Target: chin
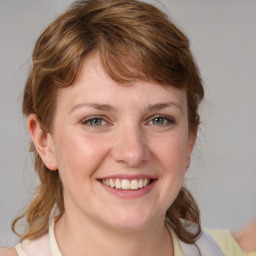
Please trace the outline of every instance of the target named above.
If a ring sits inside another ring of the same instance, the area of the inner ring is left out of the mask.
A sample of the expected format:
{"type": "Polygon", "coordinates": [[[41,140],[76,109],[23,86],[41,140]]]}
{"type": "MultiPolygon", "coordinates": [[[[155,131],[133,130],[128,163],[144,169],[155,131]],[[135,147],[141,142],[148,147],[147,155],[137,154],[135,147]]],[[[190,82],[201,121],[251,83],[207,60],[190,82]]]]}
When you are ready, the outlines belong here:
{"type": "Polygon", "coordinates": [[[137,211],[134,211],[120,212],[112,215],[109,224],[111,226],[118,230],[128,232],[136,231],[141,230],[146,228],[148,226],[153,224],[151,223],[157,219],[157,217],[150,214],[145,213],[145,211],[141,211],[141,209],[137,211]]]}

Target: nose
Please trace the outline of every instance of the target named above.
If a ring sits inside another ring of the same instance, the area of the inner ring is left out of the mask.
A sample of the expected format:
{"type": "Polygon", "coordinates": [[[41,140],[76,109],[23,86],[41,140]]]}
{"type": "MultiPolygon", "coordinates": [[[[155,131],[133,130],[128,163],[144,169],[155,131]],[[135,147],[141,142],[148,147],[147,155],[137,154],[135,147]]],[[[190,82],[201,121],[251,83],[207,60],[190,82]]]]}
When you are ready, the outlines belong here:
{"type": "Polygon", "coordinates": [[[123,164],[129,167],[137,168],[139,167],[149,159],[150,152],[147,144],[146,137],[143,133],[142,129],[139,127],[130,128],[132,127],[129,128],[120,128],[116,135],[115,141],[114,145],[112,149],[112,156],[116,162],[122,163],[123,164]]]}

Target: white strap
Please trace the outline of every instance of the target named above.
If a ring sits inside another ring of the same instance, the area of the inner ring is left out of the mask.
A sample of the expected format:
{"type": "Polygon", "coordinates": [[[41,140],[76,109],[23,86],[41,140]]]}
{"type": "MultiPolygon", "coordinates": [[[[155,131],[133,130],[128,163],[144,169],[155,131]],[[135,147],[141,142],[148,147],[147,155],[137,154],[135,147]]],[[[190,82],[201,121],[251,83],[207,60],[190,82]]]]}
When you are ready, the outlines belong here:
{"type": "Polygon", "coordinates": [[[54,221],[52,221],[49,227],[49,233],[35,240],[24,240],[21,245],[20,243],[15,246],[15,248],[18,254],[18,256],[62,256],[62,255],[58,247],[58,246],[54,233],[54,221]]]}
{"type": "Polygon", "coordinates": [[[62,255],[59,249],[55,236],[54,231],[54,227],[55,221],[53,220],[50,225],[49,228],[49,234],[50,246],[51,256],[62,256],[62,255]]]}
{"type": "Polygon", "coordinates": [[[17,252],[18,256],[27,256],[23,250],[21,245],[19,242],[15,247],[15,248],[17,252]]]}
{"type": "Polygon", "coordinates": [[[196,241],[196,245],[194,244],[187,244],[181,241],[180,242],[184,255],[185,256],[225,256],[221,249],[220,248],[214,240],[207,232],[203,230],[202,233],[201,237],[196,241]],[[200,254],[199,252],[200,250],[200,254]]]}
{"type": "MultiPolygon", "coordinates": [[[[185,256],[224,256],[223,252],[214,240],[207,232],[203,230],[200,238],[197,240],[196,245],[194,244],[187,244],[181,241],[180,242],[184,255],[185,256]],[[200,249],[200,254],[199,252],[200,249]]],[[[44,244],[44,247],[48,247],[46,243],[50,244],[50,255],[52,256],[62,256],[62,255],[58,247],[56,239],[54,235],[54,222],[53,220],[49,228],[49,237],[45,236],[46,239],[42,245],[44,244]]],[[[30,255],[26,255],[22,248],[22,244],[17,244],[15,248],[18,254],[18,256],[28,256],[30,255]]],[[[42,252],[40,249],[40,253],[37,249],[36,251],[37,255],[41,255],[41,254],[42,252]]],[[[44,254],[42,254],[43,255],[49,255],[48,252],[44,254]]],[[[43,241],[39,238],[40,243],[39,244],[43,241]]],[[[41,245],[39,248],[42,249],[41,245]]]]}
{"type": "Polygon", "coordinates": [[[51,256],[49,245],[49,236],[47,233],[39,238],[34,240],[30,240],[26,239],[24,240],[20,243],[15,246],[18,256],[51,256]]]}

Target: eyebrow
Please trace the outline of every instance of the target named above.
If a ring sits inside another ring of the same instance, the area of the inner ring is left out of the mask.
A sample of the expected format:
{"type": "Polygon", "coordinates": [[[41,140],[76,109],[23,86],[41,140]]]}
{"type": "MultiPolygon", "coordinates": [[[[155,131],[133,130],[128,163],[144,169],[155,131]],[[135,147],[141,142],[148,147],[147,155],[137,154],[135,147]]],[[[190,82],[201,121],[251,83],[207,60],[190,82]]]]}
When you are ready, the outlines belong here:
{"type": "MultiPolygon", "coordinates": [[[[70,111],[69,114],[80,108],[87,107],[88,107],[103,111],[109,111],[109,112],[114,110],[116,109],[112,106],[108,104],[89,103],[88,103],[83,103],[75,105],[70,111]]],[[[181,105],[177,103],[173,102],[169,102],[165,103],[160,103],[149,105],[146,109],[146,111],[155,111],[160,110],[171,107],[176,107],[181,110],[182,113],[183,111],[183,109],[181,105]]]]}
{"type": "Polygon", "coordinates": [[[70,110],[69,114],[70,114],[76,110],[77,109],[84,107],[90,107],[98,110],[107,111],[112,111],[114,109],[111,105],[105,104],[89,103],[81,103],[76,105],[70,110]]]}
{"type": "Polygon", "coordinates": [[[173,102],[168,102],[166,103],[159,103],[151,105],[150,104],[147,108],[148,111],[155,111],[171,107],[173,107],[173,106],[181,110],[182,113],[183,111],[183,109],[181,105],[177,103],[173,102]]]}

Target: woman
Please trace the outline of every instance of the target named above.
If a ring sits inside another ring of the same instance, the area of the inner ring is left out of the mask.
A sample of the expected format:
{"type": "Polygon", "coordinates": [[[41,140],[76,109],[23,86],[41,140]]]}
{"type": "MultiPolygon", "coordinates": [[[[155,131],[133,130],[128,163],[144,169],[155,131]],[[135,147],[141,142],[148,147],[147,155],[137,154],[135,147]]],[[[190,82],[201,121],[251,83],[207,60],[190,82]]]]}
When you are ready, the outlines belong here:
{"type": "Polygon", "coordinates": [[[189,49],[188,39],[167,18],[163,13],[150,5],[136,1],[109,0],[105,1],[77,1],[47,28],[37,41],[33,55],[33,64],[24,90],[23,111],[28,118],[28,126],[33,141],[31,148],[35,155],[35,168],[38,173],[40,180],[35,196],[25,213],[14,221],[12,229],[16,232],[16,222],[25,217],[28,226],[21,236],[21,243],[14,249],[2,252],[2,255],[79,255],[167,255],[224,255],[222,249],[206,231],[201,230],[199,210],[195,201],[187,189],[182,186],[184,175],[190,164],[190,156],[193,148],[200,119],[197,110],[204,94],[199,72],[189,49]]]}

